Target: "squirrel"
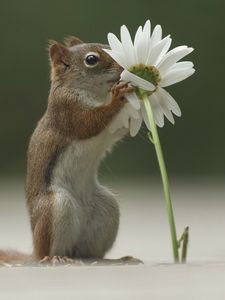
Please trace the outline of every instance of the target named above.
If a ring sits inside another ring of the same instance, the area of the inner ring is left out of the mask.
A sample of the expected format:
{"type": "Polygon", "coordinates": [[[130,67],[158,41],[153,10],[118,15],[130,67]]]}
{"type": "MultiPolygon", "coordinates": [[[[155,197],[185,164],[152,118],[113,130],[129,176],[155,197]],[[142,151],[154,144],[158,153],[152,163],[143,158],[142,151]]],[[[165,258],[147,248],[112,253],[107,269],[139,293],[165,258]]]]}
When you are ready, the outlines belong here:
{"type": "Polygon", "coordinates": [[[133,87],[119,81],[122,68],[102,49],[109,49],[108,45],[93,43],[84,43],[79,38],[71,36],[66,39],[64,44],[54,41],[49,42],[49,56],[51,68],[51,85],[48,100],[47,109],[34,131],[29,144],[27,158],[26,196],[31,225],[33,241],[33,255],[26,255],[15,252],[0,251],[0,261],[51,261],[54,257],[64,262],[68,259],[102,259],[107,251],[112,247],[117,234],[119,223],[119,207],[113,194],[98,182],[98,167],[106,152],[127,133],[127,129],[121,129],[112,134],[107,129],[126,103],[125,94],[133,92],[133,87]]]}

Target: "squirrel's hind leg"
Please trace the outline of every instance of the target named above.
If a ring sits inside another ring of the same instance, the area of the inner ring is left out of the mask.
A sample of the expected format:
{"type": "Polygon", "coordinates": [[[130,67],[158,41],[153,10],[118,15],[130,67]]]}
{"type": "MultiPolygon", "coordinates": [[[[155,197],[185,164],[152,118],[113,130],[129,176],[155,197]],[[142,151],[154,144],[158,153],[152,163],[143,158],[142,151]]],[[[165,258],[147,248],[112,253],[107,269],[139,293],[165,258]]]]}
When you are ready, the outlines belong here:
{"type": "Polygon", "coordinates": [[[73,255],[74,249],[76,246],[78,239],[80,235],[81,227],[81,221],[79,217],[82,214],[76,200],[72,194],[68,191],[59,187],[54,193],[53,216],[52,231],[52,235],[51,248],[49,254],[52,257],[57,256],[63,257],[67,257],[71,258],[73,255]]]}
{"type": "Polygon", "coordinates": [[[42,260],[46,257],[71,257],[79,234],[79,223],[76,217],[76,211],[75,202],[71,194],[65,190],[61,189],[60,191],[52,192],[45,195],[40,198],[38,205],[40,209],[38,210],[39,214],[33,218],[35,224],[32,224],[33,232],[34,254],[36,260],[42,260]]]}
{"type": "Polygon", "coordinates": [[[54,193],[48,193],[38,198],[38,209],[33,209],[32,214],[31,220],[33,237],[34,255],[35,260],[39,260],[48,255],[50,255],[52,239],[53,231],[53,211],[54,197],[54,193]]]}

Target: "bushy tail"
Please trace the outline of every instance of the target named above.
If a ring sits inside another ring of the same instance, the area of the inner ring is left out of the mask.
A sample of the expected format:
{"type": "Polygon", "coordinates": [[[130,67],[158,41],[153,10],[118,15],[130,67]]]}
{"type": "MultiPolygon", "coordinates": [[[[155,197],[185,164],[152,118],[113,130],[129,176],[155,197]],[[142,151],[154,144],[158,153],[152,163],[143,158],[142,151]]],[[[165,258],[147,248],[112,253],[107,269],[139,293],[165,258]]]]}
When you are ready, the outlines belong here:
{"type": "Polygon", "coordinates": [[[22,253],[18,251],[10,250],[0,250],[0,266],[6,264],[26,264],[32,261],[32,256],[27,254],[22,253]]]}

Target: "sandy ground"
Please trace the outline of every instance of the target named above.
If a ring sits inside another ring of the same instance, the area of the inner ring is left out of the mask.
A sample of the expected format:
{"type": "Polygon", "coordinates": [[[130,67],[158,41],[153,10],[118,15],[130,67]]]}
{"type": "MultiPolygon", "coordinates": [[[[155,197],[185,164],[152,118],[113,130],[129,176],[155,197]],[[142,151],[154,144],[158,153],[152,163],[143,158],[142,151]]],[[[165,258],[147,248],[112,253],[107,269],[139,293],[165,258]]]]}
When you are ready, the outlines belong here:
{"type": "MultiPolygon", "coordinates": [[[[171,185],[178,233],[180,234],[186,225],[190,225],[190,241],[187,265],[173,265],[169,233],[163,195],[160,183],[151,178],[123,180],[115,179],[105,180],[110,187],[118,193],[120,199],[121,213],[121,223],[117,240],[112,250],[108,253],[106,257],[117,258],[129,254],[144,260],[144,265],[134,266],[92,266],[70,267],[38,267],[0,268],[0,299],[62,299],[169,299],[205,299],[225,300],[225,186],[223,180],[196,179],[189,180],[173,179],[171,185]]],[[[16,248],[24,251],[31,252],[31,238],[25,204],[23,185],[23,181],[1,179],[0,184],[0,248],[16,248]]]]}

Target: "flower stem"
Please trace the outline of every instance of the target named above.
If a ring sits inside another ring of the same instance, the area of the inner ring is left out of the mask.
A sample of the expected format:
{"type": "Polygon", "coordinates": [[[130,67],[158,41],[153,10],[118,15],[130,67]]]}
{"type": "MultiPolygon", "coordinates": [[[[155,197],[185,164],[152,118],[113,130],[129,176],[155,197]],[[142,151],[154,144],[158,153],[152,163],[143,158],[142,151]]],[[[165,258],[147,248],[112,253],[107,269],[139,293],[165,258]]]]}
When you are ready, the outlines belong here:
{"type": "Polygon", "coordinates": [[[179,256],[178,247],[179,247],[177,239],[176,230],[173,211],[171,199],[170,192],[169,182],[167,173],[165,163],[161,146],[157,129],[154,118],[152,109],[149,101],[149,97],[147,93],[143,92],[142,91],[141,96],[144,102],[145,107],[150,124],[151,132],[151,138],[153,141],[155,148],[161,174],[164,192],[166,203],[168,217],[169,223],[172,242],[173,253],[174,261],[175,263],[179,263],[179,256]]]}
{"type": "Polygon", "coordinates": [[[187,226],[184,231],[183,236],[182,252],[181,257],[181,261],[182,263],[186,263],[187,253],[187,249],[189,237],[189,227],[187,226]]]}

